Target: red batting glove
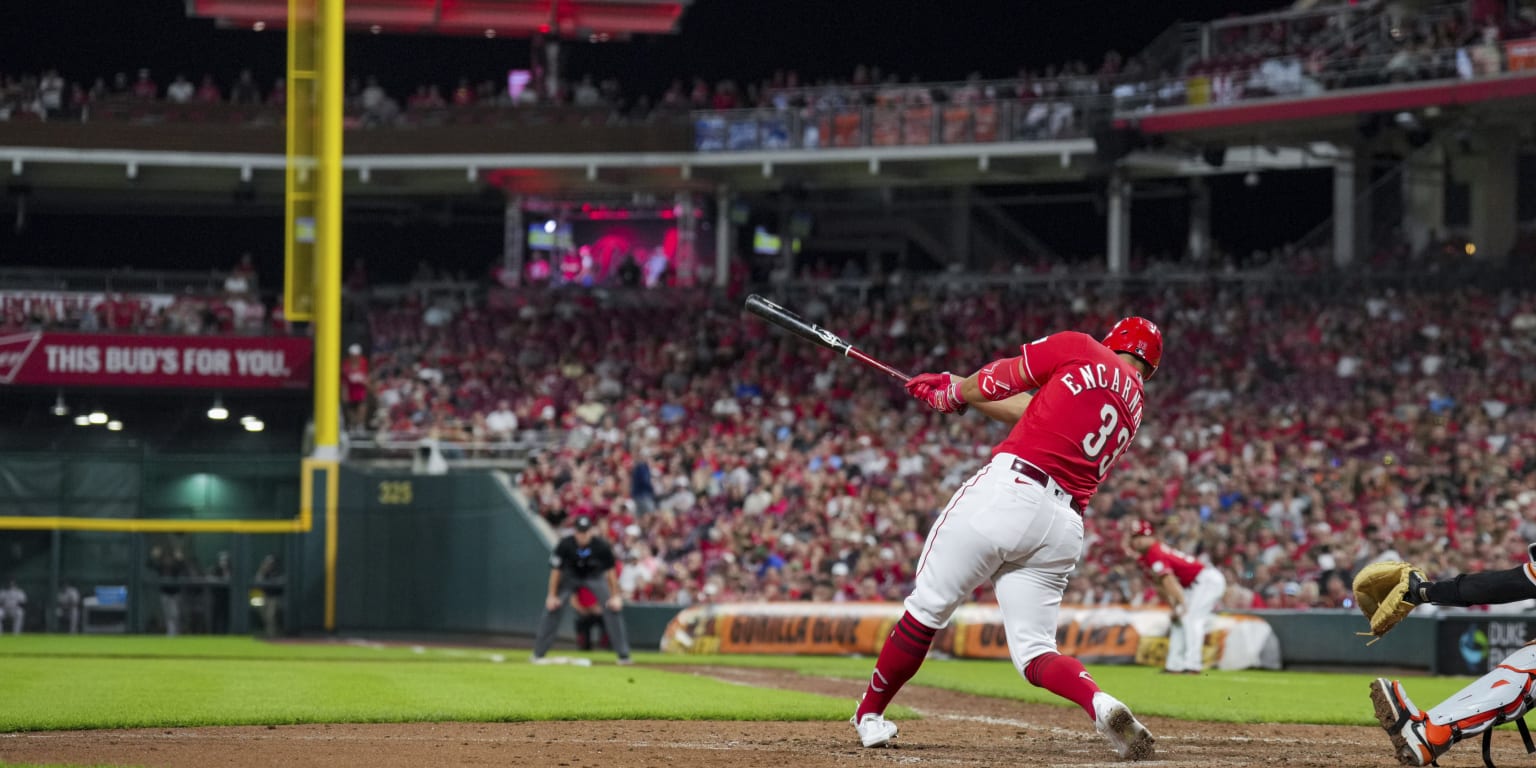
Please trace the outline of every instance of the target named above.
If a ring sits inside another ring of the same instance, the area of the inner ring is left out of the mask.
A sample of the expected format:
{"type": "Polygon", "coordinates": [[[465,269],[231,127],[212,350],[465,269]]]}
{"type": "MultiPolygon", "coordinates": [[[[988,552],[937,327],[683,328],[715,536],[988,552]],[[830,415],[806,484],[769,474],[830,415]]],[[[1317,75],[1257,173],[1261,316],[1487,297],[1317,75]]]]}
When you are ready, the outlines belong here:
{"type": "Polygon", "coordinates": [[[906,388],[914,398],[924,403],[934,410],[944,414],[962,413],[968,405],[959,394],[959,379],[954,377],[949,372],[919,374],[907,382],[906,388]]]}

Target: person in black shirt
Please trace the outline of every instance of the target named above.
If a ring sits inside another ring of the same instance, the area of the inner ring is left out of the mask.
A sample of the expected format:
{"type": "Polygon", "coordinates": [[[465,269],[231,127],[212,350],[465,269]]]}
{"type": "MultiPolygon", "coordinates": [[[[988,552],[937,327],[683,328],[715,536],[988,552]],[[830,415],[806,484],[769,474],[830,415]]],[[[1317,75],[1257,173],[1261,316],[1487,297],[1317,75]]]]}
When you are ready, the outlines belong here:
{"type": "Polygon", "coordinates": [[[158,546],[153,546],[149,554],[148,567],[153,570],[158,578],[163,622],[167,636],[177,636],[181,628],[181,602],[182,580],[191,574],[183,551],[178,547],[168,550],[158,546]]]}
{"type": "Polygon", "coordinates": [[[285,579],[280,562],[276,556],[269,554],[262,561],[253,579],[253,586],[261,589],[263,593],[262,616],[265,635],[270,638],[278,635],[282,629],[282,607],[285,579]]]}
{"type": "Polygon", "coordinates": [[[577,590],[584,586],[592,591],[602,606],[604,626],[621,665],[631,664],[626,631],[620,612],[623,602],[618,587],[615,556],[610,544],[592,532],[592,520],[582,515],[574,521],[575,534],[561,538],[551,556],[551,571],[545,605],[545,612],[538,629],[531,661],[536,664],[546,663],[544,656],[554,641],[556,630],[565,607],[577,590]]]}

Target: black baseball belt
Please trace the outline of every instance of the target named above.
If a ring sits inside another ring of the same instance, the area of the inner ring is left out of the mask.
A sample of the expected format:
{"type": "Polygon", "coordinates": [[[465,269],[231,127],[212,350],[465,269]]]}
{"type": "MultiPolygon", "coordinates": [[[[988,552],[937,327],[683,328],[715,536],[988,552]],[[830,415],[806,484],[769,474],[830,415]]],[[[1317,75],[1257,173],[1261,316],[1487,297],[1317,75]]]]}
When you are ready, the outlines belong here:
{"type": "Polygon", "coordinates": [[[1058,498],[1067,502],[1071,509],[1080,515],[1084,512],[1076,500],[1051,479],[1049,475],[1034,465],[1020,458],[1014,458],[1011,467],[1012,471],[1031,480],[1058,498]]]}

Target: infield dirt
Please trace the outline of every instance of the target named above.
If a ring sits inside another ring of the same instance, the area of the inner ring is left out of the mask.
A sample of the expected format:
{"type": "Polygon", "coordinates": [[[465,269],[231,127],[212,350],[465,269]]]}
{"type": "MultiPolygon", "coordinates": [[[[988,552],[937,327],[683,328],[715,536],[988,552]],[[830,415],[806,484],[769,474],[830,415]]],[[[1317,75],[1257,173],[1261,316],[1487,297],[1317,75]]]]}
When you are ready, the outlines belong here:
{"type": "MultiPolygon", "coordinates": [[[[328,724],[268,727],[186,728],[0,734],[0,760],[13,762],[192,767],[215,766],[326,766],[370,768],[401,766],[549,766],[557,768],[695,768],[720,765],[735,768],[817,768],[901,765],[968,766],[1123,766],[1080,710],[976,696],[910,685],[897,701],[925,715],[923,719],[899,721],[901,733],[890,748],[862,749],[848,722],[746,722],[602,721],[517,723],[328,724]]],[[[1157,739],[1156,757],[1138,765],[1339,767],[1396,765],[1388,739],[1378,727],[1278,725],[1193,722],[1142,717],[1157,739]]],[[[849,698],[850,713],[860,686],[853,681],[800,676],[774,670],[700,667],[671,669],[755,687],[776,687],[849,698]]],[[[1519,765],[1529,760],[1513,731],[1494,738],[1493,756],[1497,764],[1519,765]]],[[[1441,766],[1481,766],[1478,743],[1467,743],[1441,760],[1441,766]]],[[[1362,678],[1361,716],[1371,715],[1362,678]]]]}

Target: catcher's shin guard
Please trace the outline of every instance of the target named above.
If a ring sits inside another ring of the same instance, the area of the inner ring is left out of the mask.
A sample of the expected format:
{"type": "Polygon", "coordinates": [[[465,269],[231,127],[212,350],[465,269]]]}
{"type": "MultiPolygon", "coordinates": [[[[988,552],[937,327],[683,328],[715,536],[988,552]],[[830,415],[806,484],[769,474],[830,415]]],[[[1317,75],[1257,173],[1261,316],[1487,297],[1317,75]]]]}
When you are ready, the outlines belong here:
{"type": "Polygon", "coordinates": [[[1425,740],[1437,756],[1452,744],[1478,734],[1484,734],[1483,755],[1485,763],[1492,768],[1489,746],[1494,726],[1513,721],[1517,723],[1528,752],[1534,751],[1523,717],[1536,701],[1536,646],[1527,645],[1509,656],[1493,670],[1426,712],[1422,732],[1425,740]]]}
{"type": "Polygon", "coordinates": [[[1452,741],[1448,738],[1432,744],[1426,731],[1427,715],[1413,704],[1399,682],[1380,678],[1372,682],[1370,694],[1378,720],[1391,739],[1397,759],[1401,764],[1411,766],[1437,765],[1436,758],[1450,748],[1452,741]]]}

